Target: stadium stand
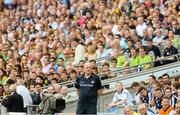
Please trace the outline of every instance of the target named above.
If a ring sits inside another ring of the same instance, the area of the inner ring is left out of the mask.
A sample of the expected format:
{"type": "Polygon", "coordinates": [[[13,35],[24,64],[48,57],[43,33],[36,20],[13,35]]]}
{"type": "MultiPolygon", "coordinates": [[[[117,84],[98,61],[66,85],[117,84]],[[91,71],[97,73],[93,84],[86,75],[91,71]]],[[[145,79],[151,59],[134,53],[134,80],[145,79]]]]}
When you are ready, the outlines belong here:
{"type": "MultiPolygon", "coordinates": [[[[179,89],[179,74],[180,48],[180,0],[0,0],[0,95],[2,99],[1,104],[7,106],[8,98],[14,95],[23,97],[23,111],[19,111],[33,114],[41,111],[35,108],[43,102],[46,94],[57,94],[54,99],[61,98],[67,100],[67,106],[63,112],[71,112],[75,113],[73,102],[77,102],[78,97],[74,85],[76,78],[84,73],[84,64],[89,61],[92,66],[92,72],[101,78],[104,90],[104,95],[99,97],[98,114],[107,113],[106,108],[104,108],[105,100],[112,100],[114,94],[116,90],[115,85],[117,81],[121,81],[126,89],[131,91],[130,86],[135,81],[137,82],[153,95],[151,98],[152,103],[148,103],[146,108],[143,104],[137,104],[137,108],[121,106],[121,104],[116,107],[121,108],[120,112],[127,110],[135,113],[142,113],[141,108],[145,109],[147,113],[153,111],[155,115],[157,112],[163,113],[162,109],[165,105],[153,102],[156,101],[166,100],[166,97],[162,97],[159,99],[156,93],[161,90],[163,95],[168,97],[170,106],[173,106],[172,114],[180,114],[178,108],[180,94],[179,89]],[[152,82],[148,76],[153,75],[156,77],[156,83],[152,82]],[[16,91],[10,89],[15,83],[16,91]],[[160,84],[159,90],[153,86],[160,84]],[[170,82],[167,76],[173,77],[170,82]],[[137,110],[132,111],[132,108],[137,110]]],[[[7,108],[7,112],[12,112],[19,109],[7,108]]],[[[138,93],[142,102],[145,100],[139,91],[138,93]]],[[[2,105],[1,113],[2,114],[6,113],[2,105]]]]}

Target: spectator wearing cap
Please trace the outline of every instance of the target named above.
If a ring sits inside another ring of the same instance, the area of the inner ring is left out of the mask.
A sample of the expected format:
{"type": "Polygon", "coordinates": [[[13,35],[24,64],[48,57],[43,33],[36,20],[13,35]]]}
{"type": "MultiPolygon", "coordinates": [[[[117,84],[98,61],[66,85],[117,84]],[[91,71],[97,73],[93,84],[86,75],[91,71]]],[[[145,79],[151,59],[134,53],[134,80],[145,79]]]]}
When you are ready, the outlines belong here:
{"type": "Polygon", "coordinates": [[[162,98],[162,107],[159,111],[159,115],[163,115],[168,114],[170,115],[173,114],[174,111],[172,106],[171,106],[169,102],[169,98],[165,96],[162,98]]]}

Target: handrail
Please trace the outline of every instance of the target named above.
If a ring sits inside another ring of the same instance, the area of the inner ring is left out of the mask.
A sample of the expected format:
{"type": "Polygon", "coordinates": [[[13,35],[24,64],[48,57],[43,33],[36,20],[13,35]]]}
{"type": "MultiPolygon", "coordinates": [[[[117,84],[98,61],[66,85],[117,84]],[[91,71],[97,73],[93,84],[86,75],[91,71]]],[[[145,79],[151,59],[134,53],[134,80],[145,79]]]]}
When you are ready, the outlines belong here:
{"type": "MultiPolygon", "coordinates": [[[[103,85],[108,85],[110,83],[126,79],[136,77],[134,76],[139,76],[147,74],[149,74],[157,72],[161,70],[164,70],[177,66],[177,65],[180,66],[180,63],[178,62],[174,62],[173,64],[169,64],[163,65],[163,69],[162,66],[156,67],[149,70],[145,70],[138,72],[134,72],[137,74],[133,74],[129,75],[131,74],[125,75],[122,77],[116,77],[104,80],[102,82],[103,85]]],[[[74,87],[72,88],[71,89],[70,87],[69,92],[72,92],[76,90],[74,87]]]]}
{"type": "MultiPolygon", "coordinates": [[[[132,67],[128,66],[123,68],[118,68],[115,70],[114,70],[110,72],[115,72],[116,74],[129,71],[136,70],[137,68],[137,66],[130,66],[132,67]]],[[[141,65],[149,64],[147,63],[152,63],[165,60],[172,57],[176,56],[178,62],[179,60],[180,62],[180,59],[177,57],[180,56],[180,52],[179,54],[175,54],[175,55],[168,56],[151,61],[153,62],[144,63],[141,65]]],[[[75,81],[76,80],[72,80],[68,81],[59,83],[59,85],[72,85],[75,81]]],[[[45,86],[45,87],[42,88],[44,89],[48,87],[49,86],[45,86]]],[[[150,70],[149,68],[148,70],[150,70]]]]}
{"type": "MultiPolygon", "coordinates": [[[[158,67],[159,68],[153,68],[153,71],[149,72],[151,71],[139,72],[138,75],[135,75],[134,74],[128,77],[126,76],[127,77],[122,77],[118,79],[117,78],[107,82],[116,82],[121,80],[130,78],[130,79],[135,77],[133,76],[137,76],[136,77],[141,75],[149,73],[156,72],[163,69],[166,70],[169,68],[175,67],[176,66],[180,66],[180,63],[176,62],[175,64],[168,64],[164,66],[166,67],[162,68],[158,67]]],[[[104,99],[102,98],[108,94],[115,92],[117,90],[114,88],[110,88],[112,89],[107,89],[104,91],[102,96],[100,96],[101,104],[100,106],[102,107],[103,103],[104,105],[104,99]]],[[[38,107],[38,105],[37,105],[29,105],[27,110],[27,114],[36,114],[31,111],[36,109],[32,109],[38,107]]],[[[67,100],[66,102],[67,104],[70,103],[68,104],[72,103],[76,103],[76,102],[78,98],[79,97],[74,97],[72,98],[67,100]]],[[[129,85],[126,84],[125,87],[128,88],[129,88],[129,85]]],[[[118,108],[121,108],[121,106],[118,106],[118,108]]],[[[173,77],[177,75],[172,75],[174,76],[170,76],[173,77]]],[[[104,110],[104,107],[103,109],[101,108],[101,110],[104,110]]],[[[179,75],[180,73],[176,74],[179,75]]]]}
{"type": "MultiPolygon", "coordinates": [[[[121,68],[111,72],[115,72],[117,74],[124,72],[128,72],[134,70],[138,69],[137,68],[136,66],[131,66],[133,67],[128,66],[128,67],[121,68]]],[[[164,60],[169,58],[172,57],[176,56],[178,63],[180,60],[178,56],[180,56],[180,53],[178,54],[173,55],[158,59],[154,60],[151,62],[147,62],[150,63],[152,63],[153,61],[153,64],[155,62],[164,60]]],[[[75,82],[75,80],[70,80],[72,81],[68,81],[59,83],[59,85],[62,85],[60,86],[65,85],[73,85],[75,82]]],[[[73,88],[69,88],[69,92],[72,92],[76,90],[72,87],[73,88]]],[[[102,83],[103,83],[110,80],[111,79],[112,79],[114,78],[109,78],[109,79],[103,80],[102,83]]],[[[164,65],[156,67],[154,68],[158,68],[158,67],[162,68],[162,66],[165,66],[170,64],[165,64],[167,65],[164,65]]],[[[41,89],[46,89],[49,87],[47,86],[46,86],[41,89]]],[[[143,70],[143,71],[147,71],[152,69],[153,68],[147,70],[143,70]]],[[[118,79],[122,77],[114,77],[118,79]]],[[[147,63],[143,63],[143,65],[146,64],[147,64],[147,63]]],[[[102,85],[107,85],[107,83],[105,84],[102,85]]],[[[133,72],[136,73],[138,72],[133,72]]],[[[175,61],[174,63],[176,63],[175,61]]],[[[170,65],[172,65],[171,63],[170,65]]],[[[109,83],[111,82],[107,82],[109,83]]],[[[1,97],[3,97],[2,95],[1,97]]]]}

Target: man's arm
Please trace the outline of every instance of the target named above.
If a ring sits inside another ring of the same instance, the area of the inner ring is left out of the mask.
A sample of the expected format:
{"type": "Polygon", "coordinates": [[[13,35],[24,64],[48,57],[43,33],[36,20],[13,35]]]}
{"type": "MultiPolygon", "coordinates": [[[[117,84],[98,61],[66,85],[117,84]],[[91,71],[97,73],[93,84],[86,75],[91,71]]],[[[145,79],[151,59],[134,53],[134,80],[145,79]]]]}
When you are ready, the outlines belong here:
{"type": "Polygon", "coordinates": [[[101,96],[103,93],[103,89],[100,77],[98,76],[96,80],[97,82],[96,81],[97,85],[97,90],[98,96],[101,96]]]}
{"type": "Polygon", "coordinates": [[[150,69],[151,68],[151,64],[149,63],[147,64],[145,64],[145,69],[150,69]]]}
{"type": "Polygon", "coordinates": [[[79,97],[80,91],[79,89],[78,89],[76,89],[76,92],[79,97]]]}
{"type": "Polygon", "coordinates": [[[74,86],[76,88],[76,92],[79,97],[80,92],[79,87],[80,89],[79,80],[79,75],[78,78],[77,78],[75,83],[74,86]]]}
{"type": "Polygon", "coordinates": [[[125,101],[126,103],[126,99],[124,99],[117,101],[113,101],[109,104],[107,104],[107,107],[110,108],[113,106],[115,106],[123,104],[125,101]]]}
{"type": "Polygon", "coordinates": [[[97,90],[98,94],[98,96],[104,95],[103,94],[103,89],[104,91],[103,87],[102,89],[97,90]]]}

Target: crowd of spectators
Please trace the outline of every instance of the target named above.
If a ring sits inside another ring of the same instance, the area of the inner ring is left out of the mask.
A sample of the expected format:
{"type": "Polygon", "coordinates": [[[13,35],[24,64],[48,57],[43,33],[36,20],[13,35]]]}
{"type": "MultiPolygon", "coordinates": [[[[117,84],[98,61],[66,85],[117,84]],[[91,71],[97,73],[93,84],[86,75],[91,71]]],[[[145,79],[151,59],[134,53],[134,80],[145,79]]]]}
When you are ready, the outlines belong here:
{"type": "Polygon", "coordinates": [[[116,77],[116,73],[111,71],[127,67],[138,67],[138,71],[144,69],[149,69],[153,67],[174,62],[178,60],[177,57],[166,58],[165,60],[152,63],[153,59],[162,59],[167,56],[178,54],[180,37],[179,38],[180,32],[180,4],[179,0],[92,0],[12,0],[0,0],[0,96],[4,96],[9,94],[9,88],[10,84],[16,83],[19,79],[23,79],[27,88],[31,91],[39,92],[38,88],[41,87],[71,80],[75,80],[78,75],[83,74],[83,66],[86,61],[91,61],[94,73],[99,73],[103,79],[106,79],[116,77]],[[104,62],[100,68],[96,66],[96,58],[111,57],[110,61],[104,62]]]}
{"type": "Polygon", "coordinates": [[[122,82],[117,82],[116,84],[116,88],[117,92],[114,95],[113,100],[110,104],[106,104],[107,110],[112,113],[118,111],[118,108],[124,107],[124,114],[127,115],[134,115],[138,114],[143,115],[157,115],[155,114],[162,115],[176,115],[180,114],[180,108],[179,110],[180,102],[180,83],[179,76],[175,77],[171,80],[169,74],[163,74],[163,75],[157,78],[153,75],[149,75],[148,81],[147,85],[144,81],[140,82],[134,82],[131,84],[131,88],[134,93],[133,98],[132,97],[132,96],[126,88],[124,88],[122,82]]]}

